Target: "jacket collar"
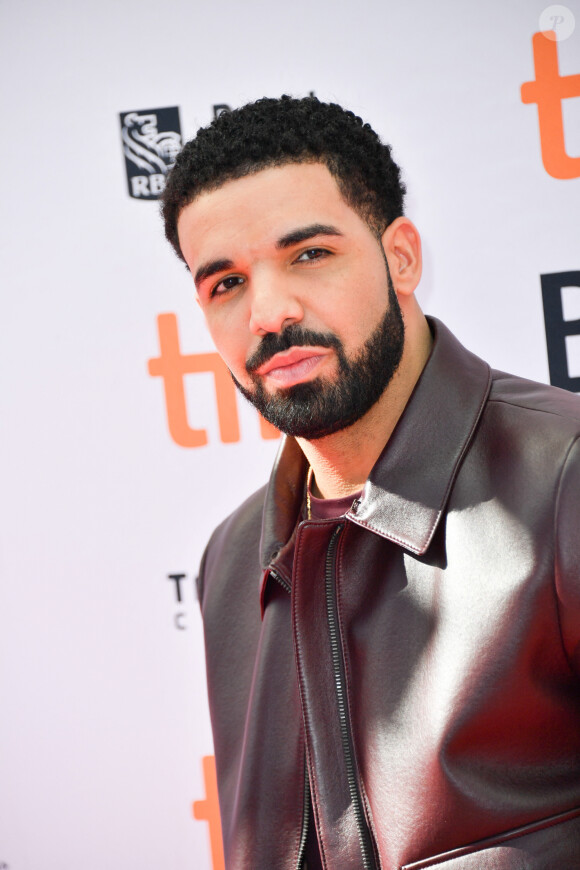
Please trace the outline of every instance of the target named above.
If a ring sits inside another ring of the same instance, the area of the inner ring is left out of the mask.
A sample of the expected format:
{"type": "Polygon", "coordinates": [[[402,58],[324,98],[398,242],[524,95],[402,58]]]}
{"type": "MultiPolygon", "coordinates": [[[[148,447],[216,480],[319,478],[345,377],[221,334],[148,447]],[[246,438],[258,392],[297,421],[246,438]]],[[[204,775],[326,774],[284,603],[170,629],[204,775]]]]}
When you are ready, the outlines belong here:
{"type": "MultiPolygon", "coordinates": [[[[442,323],[434,318],[428,318],[434,338],[431,354],[398,423],[367,481],[360,499],[347,515],[350,520],[416,554],[424,554],[432,540],[463,457],[470,443],[490,390],[491,374],[488,364],[465,349],[442,323]]],[[[285,437],[274,465],[264,505],[261,548],[262,567],[266,570],[292,535],[302,505],[307,462],[296,441],[285,437]]]]}

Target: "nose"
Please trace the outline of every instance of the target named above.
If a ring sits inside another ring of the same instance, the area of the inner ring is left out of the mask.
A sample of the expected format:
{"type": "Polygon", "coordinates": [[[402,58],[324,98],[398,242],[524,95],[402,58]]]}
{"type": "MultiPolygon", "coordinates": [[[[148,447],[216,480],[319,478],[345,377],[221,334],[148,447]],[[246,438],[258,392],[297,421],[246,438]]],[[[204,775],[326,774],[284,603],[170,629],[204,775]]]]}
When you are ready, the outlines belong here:
{"type": "Polygon", "coordinates": [[[302,304],[292,288],[289,278],[274,275],[270,272],[265,272],[261,275],[253,277],[250,295],[251,302],[250,323],[250,329],[253,334],[262,335],[269,333],[278,333],[289,324],[300,322],[304,315],[302,304]]]}

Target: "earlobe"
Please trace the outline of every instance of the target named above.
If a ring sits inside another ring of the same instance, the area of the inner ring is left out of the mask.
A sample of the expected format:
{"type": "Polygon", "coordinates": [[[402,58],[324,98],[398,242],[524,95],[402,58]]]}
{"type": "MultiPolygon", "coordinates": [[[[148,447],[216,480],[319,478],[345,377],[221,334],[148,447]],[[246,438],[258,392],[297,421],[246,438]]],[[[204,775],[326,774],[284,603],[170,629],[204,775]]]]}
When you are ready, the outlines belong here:
{"type": "Polygon", "coordinates": [[[421,242],[419,234],[413,223],[407,217],[399,217],[388,226],[382,237],[382,242],[396,292],[403,295],[411,295],[418,285],[422,270],[421,242]]]}

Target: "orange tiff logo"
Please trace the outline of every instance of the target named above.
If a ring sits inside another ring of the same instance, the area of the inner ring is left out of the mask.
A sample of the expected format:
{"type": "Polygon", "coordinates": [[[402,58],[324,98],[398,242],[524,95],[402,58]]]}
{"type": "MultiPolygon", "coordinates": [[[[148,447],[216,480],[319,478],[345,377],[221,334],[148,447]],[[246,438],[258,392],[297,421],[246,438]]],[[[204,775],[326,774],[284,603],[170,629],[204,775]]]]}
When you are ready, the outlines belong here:
{"type": "Polygon", "coordinates": [[[562,100],[573,97],[580,97],[580,74],[561,76],[559,72],[558,47],[554,31],[543,31],[534,34],[532,40],[535,74],[535,81],[525,82],[521,87],[521,99],[524,104],[536,103],[538,107],[538,114],[542,159],[544,167],[548,174],[557,179],[569,179],[580,177],[580,157],[570,157],[566,152],[563,121],[562,100]]]}
{"type": "Polygon", "coordinates": [[[192,806],[194,819],[208,821],[212,864],[212,870],[224,870],[225,866],[222,842],[222,833],[218,797],[215,761],[214,756],[205,756],[202,760],[206,799],[194,801],[192,806]]]}
{"type": "MultiPolygon", "coordinates": [[[[148,373],[154,377],[161,377],[163,381],[168,424],[171,437],[178,446],[190,448],[205,446],[208,441],[207,432],[204,428],[195,429],[189,425],[184,380],[185,374],[212,373],[214,382],[220,437],[222,442],[229,443],[240,441],[240,436],[236,389],[226,366],[217,352],[194,354],[181,354],[177,320],[175,314],[167,313],[157,317],[160,352],[159,356],[148,361],[148,373]]],[[[279,438],[279,431],[260,416],[260,430],[263,439],[279,438]]]]}

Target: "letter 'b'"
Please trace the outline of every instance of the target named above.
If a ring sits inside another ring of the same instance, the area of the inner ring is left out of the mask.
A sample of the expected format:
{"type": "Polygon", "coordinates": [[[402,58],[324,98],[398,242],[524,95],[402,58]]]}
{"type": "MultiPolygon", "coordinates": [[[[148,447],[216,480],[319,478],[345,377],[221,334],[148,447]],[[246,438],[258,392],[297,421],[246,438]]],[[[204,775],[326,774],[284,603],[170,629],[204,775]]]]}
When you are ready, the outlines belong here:
{"type": "Polygon", "coordinates": [[[567,287],[577,287],[580,294],[580,271],[572,271],[541,275],[542,294],[550,376],[550,384],[575,392],[580,392],[580,377],[570,377],[566,341],[567,336],[580,336],[580,319],[570,320],[565,320],[562,299],[562,288],[567,287]]]}

